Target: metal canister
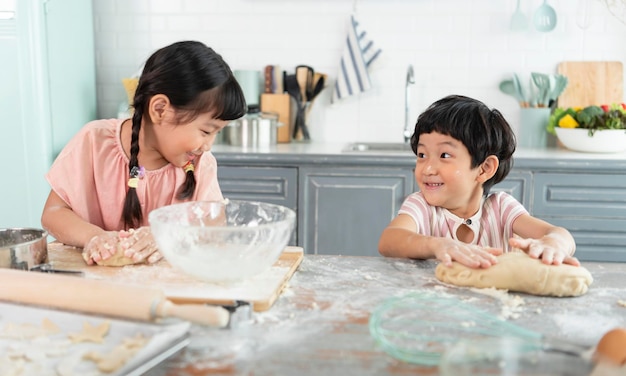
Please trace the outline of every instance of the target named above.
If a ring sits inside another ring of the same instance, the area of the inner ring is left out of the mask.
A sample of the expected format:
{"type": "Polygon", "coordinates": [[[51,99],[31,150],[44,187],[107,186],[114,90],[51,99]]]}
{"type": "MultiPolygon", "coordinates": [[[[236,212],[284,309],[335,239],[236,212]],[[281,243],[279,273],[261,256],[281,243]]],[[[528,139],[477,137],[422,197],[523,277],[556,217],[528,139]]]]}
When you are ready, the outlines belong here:
{"type": "Polygon", "coordinates": [[[31,228],[6,228],[0,230],[0,268],[6,268],[28,270],[37,265],[43,264],[48,262],[47,242],[47,231],[41,229],[31,228]]]}
{"type": "Polygon", "coordinates": [[[278,114],[267,112],[252,112],[239,119],[230,122],[224,129],[224,143],[235,146],[250,147],[268,147],[277,143],[277,127],[281,125],[278,121],[278,114]]]}

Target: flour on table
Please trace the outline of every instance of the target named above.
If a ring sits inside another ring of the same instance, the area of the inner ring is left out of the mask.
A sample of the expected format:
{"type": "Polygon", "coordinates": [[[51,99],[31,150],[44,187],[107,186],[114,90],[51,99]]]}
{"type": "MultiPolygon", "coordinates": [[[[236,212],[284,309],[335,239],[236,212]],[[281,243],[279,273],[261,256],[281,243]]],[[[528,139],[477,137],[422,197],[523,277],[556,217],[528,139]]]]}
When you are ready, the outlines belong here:
{"type": "Polygon", "coordinates": [[[507,290],[498,289],[491,287],[493,288],[470,288],[471,291],[490,296],[499,300],[502,304],[501,312],[499,316],[505,320],[510,318],[515,319],[519,318],[524,309],[523,306],[525,303],[524,299],[518,295],[510,295],[507,290]]]}

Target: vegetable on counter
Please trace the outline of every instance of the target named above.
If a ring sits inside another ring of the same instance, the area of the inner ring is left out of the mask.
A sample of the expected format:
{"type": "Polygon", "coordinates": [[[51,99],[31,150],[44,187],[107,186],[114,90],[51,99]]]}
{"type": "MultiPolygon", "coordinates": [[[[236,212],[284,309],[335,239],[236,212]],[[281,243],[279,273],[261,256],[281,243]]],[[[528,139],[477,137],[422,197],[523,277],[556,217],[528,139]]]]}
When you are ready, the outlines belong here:
{"type": "Polygon", "coordinates": [[[581,128],[588,129],[591,136],[596,130],[609,129],[626,129],[626,103],[614,104],[600,106],[594,105],[582,107],[557,108],[551,113],[546,130],[551,134],[555,134],[555,127],[568,128],[581,128]]]}

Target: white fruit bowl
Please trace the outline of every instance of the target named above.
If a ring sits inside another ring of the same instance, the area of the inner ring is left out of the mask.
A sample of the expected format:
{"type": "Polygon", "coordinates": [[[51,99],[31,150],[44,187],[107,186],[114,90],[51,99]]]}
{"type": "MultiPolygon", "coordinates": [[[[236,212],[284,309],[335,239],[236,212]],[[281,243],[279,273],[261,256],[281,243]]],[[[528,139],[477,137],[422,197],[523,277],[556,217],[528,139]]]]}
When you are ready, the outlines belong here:
{"type": "Polygon", "coordinates": [[[626,151],[626,130],[618,129],[612,129],[596,130],[591,137],[588,129],[578,128],[567,128],[555,127],[556,134],[559,141],[567,148],[576,151],[596,153],[613,153],[626,151]]]}
{"type": "Polygon", "coordinates": [[[188,274],[203,280],[213,282],[229,282],[247,279],[261,273],[270,268],[279,257],[290,239],[295,223],[295,212],[283,206],[257,202],[226,200],[224,201],[199,201],[170,205],[152,211],[149,215],[149,223],[159,251],[170,264],[188,274]]]}

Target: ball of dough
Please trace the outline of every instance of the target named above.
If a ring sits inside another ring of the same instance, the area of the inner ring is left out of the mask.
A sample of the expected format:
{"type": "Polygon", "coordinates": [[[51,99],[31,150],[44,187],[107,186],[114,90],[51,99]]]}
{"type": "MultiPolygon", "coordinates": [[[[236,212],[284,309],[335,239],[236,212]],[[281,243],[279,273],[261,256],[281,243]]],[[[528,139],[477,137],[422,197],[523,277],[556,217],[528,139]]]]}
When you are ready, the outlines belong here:
{"type": "Polygon", "coordinates": [[[503,289],[535,295],[564,297],[569,296],[578,296],[586,293],[593,279],[589,271],[583,267],[564,264],[558,265],[546,265],[541,260],[532,258],[523,252],[509,252],[498,257],[498,263],[486,269],[473,269],[456,262],[450,267],[440,264],[435,269],[437,280],[458,286],[466,287],[503,289]]]}
{"type": "MultiPolygon", "coordinates": [[[[102,266],[121,266],[137,264],[144,263],[145,259],[138,262],[124,255],[124,249],[118,246],[116,253],[109,258],[104,260],[100,260],[96,262],[97,265],[102,266]]],[[[87,256],[84,252],[83,257],[87,262],[87,256]]]]}

